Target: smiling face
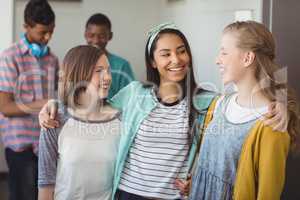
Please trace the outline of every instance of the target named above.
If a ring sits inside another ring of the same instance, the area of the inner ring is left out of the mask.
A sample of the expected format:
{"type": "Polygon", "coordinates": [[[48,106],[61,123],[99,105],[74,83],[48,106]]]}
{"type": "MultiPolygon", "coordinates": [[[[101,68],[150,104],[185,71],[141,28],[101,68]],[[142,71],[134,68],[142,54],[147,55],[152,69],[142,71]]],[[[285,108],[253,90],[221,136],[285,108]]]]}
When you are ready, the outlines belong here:
{"type": "Polygon", "coordinates": [[[187,74],[188,69],[190,64],[190,58],[187,52],[186,46],[185,46],[183,41],[178,35],[170,33],[161,34],[156,44],[156,48],[154,51],[154,60],[152,66],[158,70],[160,78],[160,83],[171,82],[179,82],[183,80],[187,74]]]}
{"type": "Polygon", "coordinates": [[[245,61],[246,57],[246,52],[242,50],[237,47],[237,40],[235,36],[235,33],[228,32],[224,34],[223,35],[221,41],[221,46],[220,51],[216,59],[216,63],[220,66],[219,67],[223,82],[225,84],[232,82],[236,83],[245,75],[247,68],[245,61]]]}
{"type": "Polygon", "coordinates": [[[112,77],[111,78],[111,73],[109,63],[106,55],[102,55],[98,60],[95,67],[94,68],[91,80],[89,86],[88,84],[88,89],[91,93],[96,95],[97,93],[97,98],[103,99],[107,97],[110,88],[112,77]]]}
{"type": "Polygon", "coordinates": [[[105,50],[106,47],[108,42],[112,39],[112,33],[106,25],[103,25],[89,24],[87,27],[84,35],[86,40],[87,44],[97,47],[103,50],[105,50]]]}

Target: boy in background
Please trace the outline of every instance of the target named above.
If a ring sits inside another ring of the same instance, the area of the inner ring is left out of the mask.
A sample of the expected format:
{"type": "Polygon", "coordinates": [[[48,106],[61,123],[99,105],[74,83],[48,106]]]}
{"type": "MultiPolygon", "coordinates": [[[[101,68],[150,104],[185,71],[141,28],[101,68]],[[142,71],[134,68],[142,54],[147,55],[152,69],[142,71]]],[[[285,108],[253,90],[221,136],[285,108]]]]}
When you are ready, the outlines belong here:
{"type": "Polygon", "coordinates": [[[30,0],[26,5],[24,12],[24,25],[25,33],[20,40],[1,53],[0,58],[0,130],[5,149],[5,155],[9,170],[8,178],[9,180],[9,186],[10,200],[32,200],[37,199],[37,180],[38,158],[37,158],[40,129],[37,117],[37,114],[42,107],[54,94],[56,82],[56,76],[58,68],[58,59],[52,53],[47,45],[53,33],[55,25],[55,15],[51,7],[47,1],[43,0],[30,0]]]}
{"type": "Polygon", "coordinates": [[[113,37],[113,33],[111,30],[111,23],[108,17],[100,13],[96,13],[89,18],[86,23],[85,31],[84,36],[86,40],[87,44],[95,46],[102,49],[107,52],[108,59],[110,64],[112,75],[112,82],[108,97],[109,99],[114,96],[117,92],[128,84],[135,79],[134,74],[130,65],[128,61],[122,58],[107,51],[106,47],[108,43],[113,37]]]}

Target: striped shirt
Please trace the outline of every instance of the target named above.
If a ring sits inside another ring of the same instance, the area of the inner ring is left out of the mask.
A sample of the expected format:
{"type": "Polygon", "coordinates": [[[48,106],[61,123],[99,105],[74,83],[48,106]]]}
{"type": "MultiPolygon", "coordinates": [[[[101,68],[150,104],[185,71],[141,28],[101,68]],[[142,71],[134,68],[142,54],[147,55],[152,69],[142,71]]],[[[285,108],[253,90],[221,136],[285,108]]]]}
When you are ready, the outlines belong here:
{"type": "Polygon", "coordinates": [[[149,114],[141,124],[129,152],[122,174],[119,186],[121,190],[138,195],[151,198],[172,199],[180,198],[179,190],[175,188],[174,182],[176,178],[184,179],[188,169],[187,163],[189,147],[188,134],[188,120],[187,101],[184,99],[176,105],[168,106],[158,103],[156,108],[149,114]]]}
{"type": "MultiPolygon", "coordinates": [[[[23,38],[10,47],[2,52],[0,56],[0,91],[14,94],[15,103],[29,103],[38,100],[54,96],[56,75],[58,68],[58,58],[51,53],[41,58],[37,58],[31,55],[31,51],[25,43],[23,38]]],[[[18,152],[19,152],[32,147],[34,152],[37,153],[40,129],[38,122],[37,115],[33,114],[20,117],[6,117],[0,113],[0,130],[4,146],[18,152]]]]}

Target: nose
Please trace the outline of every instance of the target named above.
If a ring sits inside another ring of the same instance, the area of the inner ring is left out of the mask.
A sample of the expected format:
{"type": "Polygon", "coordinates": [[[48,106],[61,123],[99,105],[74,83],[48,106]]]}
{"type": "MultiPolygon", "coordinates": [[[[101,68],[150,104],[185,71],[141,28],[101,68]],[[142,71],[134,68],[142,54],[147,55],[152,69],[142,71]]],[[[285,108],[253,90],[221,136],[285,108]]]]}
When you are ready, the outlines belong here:
{"type": "Polygon", "coordinates": [[[100,75],[100,81],[105,81],[106,82],[111,81],[112,77],[111,78],[111,74],[109,70],[107,70],[103,71],[100,75]]]}
{"type": "Polygon", "coordinates": [[[179,63],[180,59],[178,55],[176,54],[178,53],[174,53],[171,58],[172,59],[172,63],[177,64],[179,63]]]}
{"type": "Polygon", "coordinates": [[[108,71],[107,71],[104,76],[104,80],[107,81],[111,81],[112,77],[110,72],[108,71]]]}

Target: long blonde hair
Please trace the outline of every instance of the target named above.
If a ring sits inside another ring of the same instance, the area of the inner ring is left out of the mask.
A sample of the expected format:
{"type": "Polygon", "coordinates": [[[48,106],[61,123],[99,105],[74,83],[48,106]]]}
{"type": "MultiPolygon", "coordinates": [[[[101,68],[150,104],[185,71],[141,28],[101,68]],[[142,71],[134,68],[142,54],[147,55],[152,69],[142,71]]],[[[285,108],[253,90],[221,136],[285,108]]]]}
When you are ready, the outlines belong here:
{"type": "Polygon", "coordinates": [[[243,22],[235,22],[226,26],[223,32],[224,33],[232,32],[236,34],[237,38],[237,47],[244,50],[252,51],[255,55],[254,65],[256,65],[255,76],[259,83],[263,94],[271,101],[277,101],[286,102],[288,114],[289,115],[288,132],[291,136],[292,146],[294,150],[297,146],[300,128],[299,112],[299,104],[296,97],[295,92],[289,88],[287,84],[287,80],[280,81],[276,75],[280,74],[280,67],[276,64],[275,59],[275,41],[273,36],[271,32],[262,24],[258,23],[254,21],[245,21],[243,22]]]}

